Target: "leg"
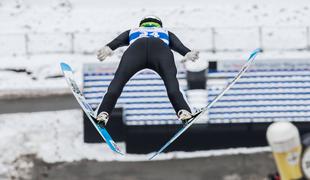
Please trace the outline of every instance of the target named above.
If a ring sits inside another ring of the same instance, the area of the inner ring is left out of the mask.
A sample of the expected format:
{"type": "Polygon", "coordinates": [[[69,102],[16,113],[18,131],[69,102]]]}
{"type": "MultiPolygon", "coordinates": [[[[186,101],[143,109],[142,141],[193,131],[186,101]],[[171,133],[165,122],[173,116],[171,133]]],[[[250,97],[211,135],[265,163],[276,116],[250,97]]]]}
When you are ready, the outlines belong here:
{"type": "Polygon", "coordinates": [[[188,110],[186,111],[191,112],[191,110],[188,104],[185,99],[185,97],[181,91],[179,85],[178,81],[176,77],[176,69],[175,65],[173,66],[164,67],[165,70],[164,70],[160,73],[159,74],[163,80],[167,90],[167,92],[169,99],[173,106],[176,113],[183,109],[188,110]]]}
{"type": "Polygon", "coordinates": [[[189,111],[187,112],[191,112],[191,110],[188,104],[185,99],[185,98],[180,89],[178,81],[176,75],[177,75],[177,71],[172,52],[169,50],[168,52],[164,53],[162,53],[158,59],[153,59],[153,65],[152,69],[156,71],[161,77],[163,80],[166,87],[168,96],[170,101],[171,102],[176,113],[183,109],[189,111]]]}
{"type": "Polygon", "coordinates": [[[111,114],[112,111],[116,104],[117,100],[121,94],[123,88],[131,77],[137,72],[145,68],[145,66],[143,62],[145,62],[145,61],[142,56],[138,56],[140,55],[136,53],[142,50],[140,49],[142,48],[135,48],[137,49],[128,48],[126,52],[124,54],[118,67],[114,77],[110,84],[106,93],[100,105],[98,110],[98,114],[103,111],[109,113],[107,114],[111,114]]]}

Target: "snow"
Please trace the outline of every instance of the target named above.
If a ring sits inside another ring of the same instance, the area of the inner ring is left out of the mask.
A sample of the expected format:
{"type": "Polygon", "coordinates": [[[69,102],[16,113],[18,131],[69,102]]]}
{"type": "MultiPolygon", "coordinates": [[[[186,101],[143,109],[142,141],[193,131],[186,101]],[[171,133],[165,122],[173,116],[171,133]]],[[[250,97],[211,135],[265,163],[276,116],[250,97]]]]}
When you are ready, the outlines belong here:
{"type": "Polygon", "coordinates": [[[39,34],[35,33],[37,34],[31,34],[27,37],[29,42],[28,51],[32,53],[44,53],[55,52],[55,53],[70,52],[71,50],[71,36],[70,34],[58,33],[39,34]]]}
{"type": "Polygon", "coordinates": [[[102,160],[115,159],[117,155],[111,153],[106,145],[98,144],[86,144],[83,142],[82,117],[82,112],[79,110],[70,110],[68,111],[51,112],[29,113],[5,114],[0,116],[0,153],[1,151],[0,164],[1,170],[0,174],[4,174],[16,158],[22,155],[29,154],[33,154],[47,162],[54,162],[67,161],[71,162],[75,160],[88,159],[95,159],[102,160]]]}
{"type": "Polygon", "coordinates": [[[264,28],[262,32],[263,42],[263,46],[268,49],[270,50],[279,49],[302,49],[306,47],[310,44],[309,43],[306,37],[307,37],[307,30],[306,28],[298,27],[290,27],[282,28],[276,27],[278,28],[272,27],[267,27],[269,28],[264,28]]]}
{"type": "MultiPolygon", "coordinates": [[[[136,154],[127,154],[123,156],[116,154],[109,150],[105,144],[85,144],[83,141],[82,114],[81,110],[67,110],[63,111],[30,113],[4,114],[0,115],[0,176],[6,174],[10,174],[16,159],[25,155],[33,154],[37,157],[48,163],[59,162],[69,162],[78,161],[83,159],[103,161],[147,161],[151,154],[138,155],[136,154]]],[[[188,152],[173,152],[161,154],[154,160],[165,160],[179,158],[191,158],[217,156],[225,155],[246,154],[270,151],[269,147],[261,147],[259,148],[243,148],[219,150],[188,152]]],[[[121,149],[125,149],[124,143],[118,143],[121,149]]],[[[31,167],[31,164],[26,165],[31,167]]],[[[22,161],[21,164],[26,163],[22,161]]]]}
{"type": "Polygon", "coordinates": [[[7,54],[12,55],[18,53],[22,54],[26,54],[25,43],[25,35],[23,34],[6,34],[4,35],[0,35],[0,44],[1,46],[0,51],[0,55],[5,55],[7,54]]]}
{"type": "Polygon", "coordinates": [[[256,47],[260,47],[259,36],[259,28],[255,27],[256,28],[251,27],[253,28],[227,28],[217,29],[216,32],[215,37],[216,41],[215,42],[215,47],[219,50],[229,50],[233,48],[233,49],[240,50],[252,50],[256,48],[256,47]],[[247,40],[245,41],[241,41],[240,39],[244,40],[245,39],[247,40]]]}
{"type": "Polygon", "coordinates": [[[85,2],[81,0],[72,0],[68,1],[62,0],[57,0],[51,1],[45,0],[38,2],[34,0],[20,1],[5,0],[1,2],[1,19],[8,22],[2,25],[7,32],[27,32],[31,31],[38,32],[51,32],[49,31],[72,32],[76,31],[81,32],[90,31],[99,32],[108,28],[112,31],[127,28],[138,24],[137,20],[148,14],[155,14],[161,17],[166,25],[177,27],[203,27],[218,26],[216,27],[239,26],[245,27],[249,26],[266,25],[272,26],[291,25],[297,26],[309,24],[308,18],[310,13],[308,0],[299,0],[298,3],[290,0],[285,0],[281,1],[277,0],[264,1],[256,0],[239,0],[229,1],[221,0],[217,1],[207,0],[196,0],[194,3],[187,0],[169,1],[160,0],[146,3],[140,0],[124,1],[120,0],[116,1],[103,2],[98,0],[93,0],[85,2]],[[117,22],[112,17],[117,17],[117,22]]]}

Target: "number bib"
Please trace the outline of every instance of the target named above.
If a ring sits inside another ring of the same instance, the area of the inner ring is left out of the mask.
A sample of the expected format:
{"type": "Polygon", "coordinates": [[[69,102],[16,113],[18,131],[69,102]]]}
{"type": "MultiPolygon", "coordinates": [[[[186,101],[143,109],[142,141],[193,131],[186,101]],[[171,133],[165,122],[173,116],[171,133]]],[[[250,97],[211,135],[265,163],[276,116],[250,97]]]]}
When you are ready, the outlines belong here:
{"type": "Polygon", "coordinates": [[[129,34],[129,40],[130,44],[131,44],[138,39],[144,37],[153,37],[158,38],[165,42],[168,46],[169,44],[169,36],[168,31],[162,28],[150,27],[142,27],[140,28],[132,29],[129,34]]]}

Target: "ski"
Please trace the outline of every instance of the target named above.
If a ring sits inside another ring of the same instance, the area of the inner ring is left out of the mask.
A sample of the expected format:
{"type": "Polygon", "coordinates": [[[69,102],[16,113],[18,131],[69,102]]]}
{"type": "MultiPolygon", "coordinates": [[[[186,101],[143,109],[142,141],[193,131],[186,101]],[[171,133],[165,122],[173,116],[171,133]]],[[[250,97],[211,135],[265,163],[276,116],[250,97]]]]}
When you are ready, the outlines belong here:
{"type": "Polygon", "coordinates": [[[171,144],[188,129],[195,121],[201,117],[203,117],[207,110],[213,106],[228,90],[237,82],[250,66],[259,52],[262,52],[262,49],[258,48],[253,51],[247,60],[247,62],[243,65],[241,69],[235,77],[225,88],[222,92],[218,95],[205,107],[201,109],[197,112],[194,114],[193,118],[178,131],[164,146],[152,156],[151,155],[150,160],[154,158],[158,155],[164,150],[171,144]]]}
{"type": "Polygon", "coordinates": [[[68,64],[64,63],[60,63],[61,69],[66,80],[74,96],[85,113],[90,121],[107,144],[110,149],[115,152],[119,154],[124,155],[123,154],[111,137],[107,130],[102,126],[96,123],[94,119],[95,119],[96,115],[94,111],[91,106],[87,103],[85,98],[83,94],[80,90],[75,80],[74,81],[73,71],[71,67],[68,64]]]}

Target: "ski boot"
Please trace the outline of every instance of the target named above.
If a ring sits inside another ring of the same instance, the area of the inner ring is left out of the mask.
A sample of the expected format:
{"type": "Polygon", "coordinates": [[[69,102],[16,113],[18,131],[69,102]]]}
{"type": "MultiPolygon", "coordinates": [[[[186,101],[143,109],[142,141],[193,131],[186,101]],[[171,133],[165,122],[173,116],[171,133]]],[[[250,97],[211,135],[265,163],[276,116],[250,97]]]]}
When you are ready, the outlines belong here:
{"type": "Polygon", "coordinates": [[[183,125],[187,124],[192,117],[193,117],[191,113],[188,111],[184,109],[180,110],[179,110],[177,114],[180,121],[181,120],[183,124],[183,125]]]}
{"type": "Polygon", "coordinates": [[[97,123],[102,127],[105,127],[109,119],[109,114],[108,113],[103,111],[104,112],[99,113],[96,118],[97,123]]]}

